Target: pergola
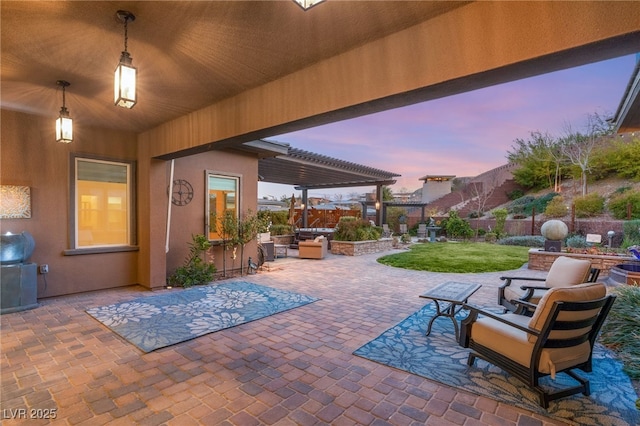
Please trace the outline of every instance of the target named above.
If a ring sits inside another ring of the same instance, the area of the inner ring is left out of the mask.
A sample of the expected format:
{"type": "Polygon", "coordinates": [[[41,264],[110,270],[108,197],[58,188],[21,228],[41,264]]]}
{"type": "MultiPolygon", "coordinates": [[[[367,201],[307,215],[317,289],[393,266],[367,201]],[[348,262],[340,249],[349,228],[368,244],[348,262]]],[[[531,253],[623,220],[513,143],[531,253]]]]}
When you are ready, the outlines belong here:
{"type": "MultiPolygon", "coordinates": [[[[258,172],[262,181],[266,182],[293,185],[295,189],[302,191],[303,215],[303,228],[308,226],[308,219],[306,207],[308,203],[308,190],[320,189],[371,186],[376,186],[376,200],[382,201],[382,187],[396,183],[395,179],[399,174],[378,169],[295,148],[286,143],[264,140],[259,140],[243,144],[243,149],[259,153],[262,158],[259,161],[258,172]]],[[[376,222],[381,225],[383,218],[383,208],[376,208],[376,222]]]]}

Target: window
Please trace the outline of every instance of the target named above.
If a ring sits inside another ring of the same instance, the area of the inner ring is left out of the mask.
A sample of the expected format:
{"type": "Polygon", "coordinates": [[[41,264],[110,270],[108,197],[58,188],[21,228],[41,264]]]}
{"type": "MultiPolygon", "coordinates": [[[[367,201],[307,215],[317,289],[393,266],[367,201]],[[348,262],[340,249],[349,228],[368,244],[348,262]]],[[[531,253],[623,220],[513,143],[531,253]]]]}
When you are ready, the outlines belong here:
{"type": "Polygon", "coordinates": [[[74,230],[73,240],[75,249],[120,247],[134,245],[132,188],[134,187],[132,180],[134,164],[129,162],[120,162],[96,159],[75,157],[73,163],[73,192],[74,230]]]}
{"type": "Polygon", "coordinates": [[[240,177],[220,175],[209,172],[207,174],[207,200],[208,236],[209,240],[222,240],[222,235],[220,222],[224,215],[225,211],[229,211],[237,221],[239,212],[239,189],[240,177]]]}

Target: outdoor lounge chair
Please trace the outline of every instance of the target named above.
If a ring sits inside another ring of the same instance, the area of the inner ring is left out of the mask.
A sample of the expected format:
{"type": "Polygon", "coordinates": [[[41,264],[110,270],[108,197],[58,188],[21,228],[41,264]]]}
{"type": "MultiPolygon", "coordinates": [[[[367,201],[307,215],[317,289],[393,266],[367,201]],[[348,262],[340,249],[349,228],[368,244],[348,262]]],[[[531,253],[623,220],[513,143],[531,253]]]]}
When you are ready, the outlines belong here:
{"type": "Polygon", "coordinates": [[[390,229],[388,224],[384,224],[382,225],[383,229],[382,237],[384,238],[388,238],[392,236],[392,232],[390,229]]]}
{"type": "Polygon", "coordinates": [[[404,235],[405,234],[408,232],[407,229],[407,224],[400,224],[399,226],[400,234],[404,235]]]}
{"type": "Polygon", "coordinates": [[[304,259],[323,259],[327,255],[328,251],[328,239],[323,236],[317,236],[314,240],[310,240],[300,241],[299,246],[299,258],[304,259]]]}
{"type": "Polygon", "coordinates": [[[615,299],[614,295],[606,296],[606,289],[603,283],[585,283],[580,285],[553,288],[546,292],[535,309],[535,313],[532,318],[512,313],[499,315],[468,306],[471,314],[461,323],[460,345],[472,350],[468,357],[467,364],[472,367],[476,358],[480,358],[498,367],[522,381],[538,394],[541,406],[547,409],[550,401],[579,393],[590,395],[589,381],[571,370],[578,369],[587,372],[592,372],[592,350],[599,330],[615,299]],[[555,380],[556,373],[564,372],[580,384],[576,386],[554,390],[540,386],[539,379],[548,375],[555,380]]]}
{"type": "Polygon", "coordinates": [[[518,302],[523,301],[536,305],[540,299],[548,289],[556,287],[564,287],[589,282],[595,282],[598,278],[600,270],[596,268],[591,268],[590,260],[576,259],[564,256],[560,256],[553,263],[546,278],[518,277],[504,276],[499,279],[506,281],[498,288],[498,304],[504,306],[506,311],[510,311],[521,314],[527,312],[526,305],[518,302]],[[530,283],[519,286],[513,281],[527,281],[530,283]]]}
{"type": "Polygon", "coordinates": [[[418,225],[417,236],[419,238],[426,238],[427,234],[427,228],[426,230],[427,225],[423,223],[421,223],[418,225]]]}

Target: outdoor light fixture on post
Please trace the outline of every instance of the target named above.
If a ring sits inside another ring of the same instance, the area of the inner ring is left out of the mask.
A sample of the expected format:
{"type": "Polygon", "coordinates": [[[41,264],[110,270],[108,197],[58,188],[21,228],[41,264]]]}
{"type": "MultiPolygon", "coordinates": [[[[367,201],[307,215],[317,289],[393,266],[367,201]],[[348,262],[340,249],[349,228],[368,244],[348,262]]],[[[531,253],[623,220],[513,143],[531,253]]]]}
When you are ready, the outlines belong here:
{"type": "Polygon", "coordinates": [[[294,2],[298,4],[302,9],[307,10],[312,7],[324,1],[325,0],[294,0],[294,2]]]}
{"type": "Polygon", "coordinates": [[[380,210],[380,203],[381,202],[377,201],[375,203],[375,208],[376,210],[380,210]]]}
{"type": "Polygon", "coordinates": [[[124,24],[124,50],[121,55],[119,63],[115,69],[114,84],[114,101],[115,105],[127,108],[133,108],[137,101],[136,94],[136,77],[137,72],[136,68],[131,65],[132,59],[127,50],[127,45],[128,37],[127,33],[128,21],[135,21],[135,17],[130,11],[119,10],[116,15],[124,24]]]}
{"type": "Polygon", "coordinates": [[[68,111],[66,107],[65,96],[65,88],[71,85],[69,82],[62,80],[57,80],[56,84],[62,87],[62,106],[59,115],[58,119],[56,121],[56,141],[63,143],[71,143],[73,139],[73,124],[68,111]]]}

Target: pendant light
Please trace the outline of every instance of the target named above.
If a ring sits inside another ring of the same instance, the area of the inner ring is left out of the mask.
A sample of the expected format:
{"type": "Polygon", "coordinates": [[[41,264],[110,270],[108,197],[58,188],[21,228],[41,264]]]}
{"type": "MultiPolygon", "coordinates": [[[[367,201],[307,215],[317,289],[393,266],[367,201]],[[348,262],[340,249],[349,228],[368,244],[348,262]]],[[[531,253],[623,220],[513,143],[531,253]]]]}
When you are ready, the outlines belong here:
{"type": "Polygon", "coordinates": [[[321,2],[325,0],[295,0],[293,1],[299,5],[299,6],[305,10],[307,10],[312,7],[321,2]]]}
{"type": "Polygon", "coordinates": [[[56,84],[62,88],[62,106],[59,115],[58,119],[56,121],[56,141],[62,143],[71,143],[73,139],[73,127],[72,120],[66,107],[65,101],[65,91],[66,87],[71,86],[69,82],[62,80],[57,80],[56,84]]]}
{"type": "Polygon", "coordinates": [[[116,106],[120,106],[126,108],[133,108],[137,101],[136,94],[136,77],[137,72],[136,68],[131,65],[132,59],[127,50],[127,45],[128,37],[127,30],[129,21],[135,21],[135,16],[129,11],[119,10],[116,15],[124,24],[124,50],[121,55],[119,63],[115,69],[114,84],[114,102],[116,106]]]}

